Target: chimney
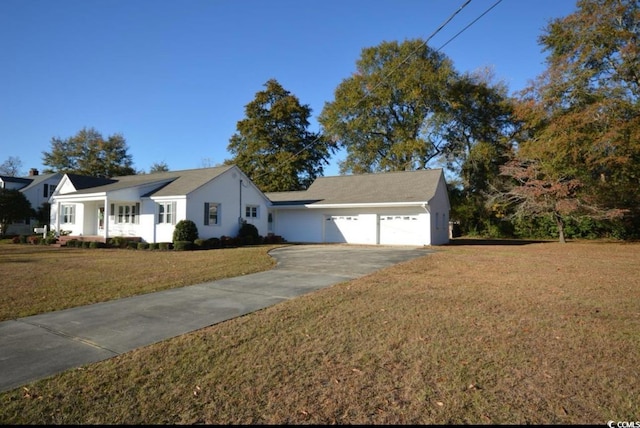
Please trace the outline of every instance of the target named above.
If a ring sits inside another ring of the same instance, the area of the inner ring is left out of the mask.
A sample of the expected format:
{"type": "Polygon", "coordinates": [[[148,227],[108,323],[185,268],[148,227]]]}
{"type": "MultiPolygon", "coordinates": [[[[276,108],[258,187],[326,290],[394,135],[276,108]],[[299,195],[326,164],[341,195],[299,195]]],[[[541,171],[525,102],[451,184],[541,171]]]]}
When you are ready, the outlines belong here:
{"type": "Polygon", "coordinates": [[[29,172],[29,176],[35,176],[39,175],[39,173],[38,169],[34,168],[31,168],[29,172]]]}

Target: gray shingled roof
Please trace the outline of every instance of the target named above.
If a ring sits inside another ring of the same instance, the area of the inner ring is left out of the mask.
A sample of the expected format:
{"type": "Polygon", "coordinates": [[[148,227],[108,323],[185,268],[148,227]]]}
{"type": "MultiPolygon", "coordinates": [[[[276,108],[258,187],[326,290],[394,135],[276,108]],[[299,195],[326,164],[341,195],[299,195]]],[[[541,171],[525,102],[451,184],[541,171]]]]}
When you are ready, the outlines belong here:
{"type": "Polygon", "coordinates": [[[62,174],[58,173],[48,173],[46,174],[40,174],[27,177],[25,177],[25,179],[30,180],[30,184],[20,190],[25,191],[31,188],[36,186],[52,177],[57,176],[60,178],[62,177],[62,174]]]}
{"type": "Polygon", "coordinates": [[[340,176],[324,177],[317,178],[306,191],[294,192],[274,192],[265,194],[275,205],[316,204],[343,204],[421,202],[428,202],[435,194],[438,183],[443,173],[442,169],[428,169],[424,170],[340,176]]]}
{"type": "Polygon", "coordinates": [[[158,187],[143,196],[175,196],[188,194],[233,167],[233,165],[227,165],[218,167],[153,173],[118,177],[114,177],[110,179],[98,179],[91,177],[76,176],[68,175],[74,185],[78,190],[71,194],[84,194],[109,192],[133,187],[153,184],[157,183],[158,187]]]}

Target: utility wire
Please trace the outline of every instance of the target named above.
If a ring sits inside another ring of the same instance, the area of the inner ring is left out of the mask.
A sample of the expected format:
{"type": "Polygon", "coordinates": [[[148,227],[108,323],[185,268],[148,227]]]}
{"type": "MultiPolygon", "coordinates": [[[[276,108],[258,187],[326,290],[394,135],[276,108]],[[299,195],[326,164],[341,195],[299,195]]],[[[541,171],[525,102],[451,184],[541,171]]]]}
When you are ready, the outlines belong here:
{"type": "MultiPolygon", "coordinates": [[[[401,63],[387,73],[384,78],[388,77],[393,73],[402,65],[408,61],[417,51],[423,47],[437,34],[460,12],[472,1],[470,0],[466,0],[463,4],[446,19],[424,42],[413,51],[408,54],[401,63]]],[[[498,0],[484,12],[452,37],[436,50],[437,53],[439,51],[465,31],[499,4],[503,0],[498,0]]],[[[318,135],[315,139],[306,145],[296,153],[292,153],[292,160],[296,158],[301,153],[308,149],[320,139],[322,135],[318,135]]],[[[367,95],[365,95],[355,103],[354,107],[357,107],[360,103],[366,99],[367,95]]],[[[383,83],[382,80],[371,89],[375,89],[383,83]]],[[[255,177],[258,178],[267,174],[267,171],[255,177]]]]}
{"type": "Polygon", "coordinates": [[[448,40],[441,46],[435,52],[439,51],[465,31],[479,20],[500,3],[502,2],[502,0],[498,0],[489,8],[474,20],[470,22],[470,23],[448,40]]]}

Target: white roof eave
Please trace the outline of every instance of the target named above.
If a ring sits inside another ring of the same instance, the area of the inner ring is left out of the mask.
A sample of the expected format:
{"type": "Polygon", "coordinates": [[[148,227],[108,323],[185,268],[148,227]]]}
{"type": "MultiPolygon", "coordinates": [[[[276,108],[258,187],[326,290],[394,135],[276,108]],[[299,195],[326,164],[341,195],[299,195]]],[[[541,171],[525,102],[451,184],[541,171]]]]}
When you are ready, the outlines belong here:
{"type": "Polygon", "coordinates": [[[299,209],[303,207],[309,209],[346,208],[375,208],[398,207],[424,207],[430,204],[428,201],[415,201],[413,202],[399,202],[377,203],[356,203],[334,204],[322,204],[314,203],[316,204],[292,205],[273,205],[272,208],[277,209],[299,209]]]}

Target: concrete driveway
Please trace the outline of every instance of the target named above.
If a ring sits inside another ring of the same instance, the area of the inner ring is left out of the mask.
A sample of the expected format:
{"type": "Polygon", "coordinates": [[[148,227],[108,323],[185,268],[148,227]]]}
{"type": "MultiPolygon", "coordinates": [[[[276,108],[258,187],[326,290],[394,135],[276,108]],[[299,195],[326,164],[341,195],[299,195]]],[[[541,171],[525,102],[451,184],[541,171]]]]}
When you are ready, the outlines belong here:
{"type": "Polygon", "coordinates": [[[382,268],[428,254],[431,250],[424,248],[402,247],[330,245],[295,245],[275,249],[270,253],[277,261],[276,269],[269,271],[132,297],[7,321],[0,323],[0,391],[6,391],[75,367],[107,359],[132,350],[225,321],[331,285],[366,275],[382,268]]]}

